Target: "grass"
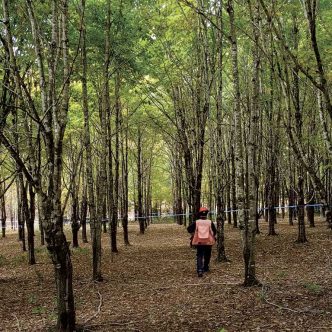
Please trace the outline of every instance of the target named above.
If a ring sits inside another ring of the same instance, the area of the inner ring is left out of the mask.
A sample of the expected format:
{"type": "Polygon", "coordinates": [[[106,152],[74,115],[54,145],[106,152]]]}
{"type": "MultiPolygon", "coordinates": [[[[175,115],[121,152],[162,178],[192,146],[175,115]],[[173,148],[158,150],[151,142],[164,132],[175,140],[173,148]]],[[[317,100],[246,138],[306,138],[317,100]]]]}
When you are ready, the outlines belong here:
{"type": "Polygon", "coordinates": [[[37,315],[46,313],[46,311],[47,311],[45,307],[41,306],[36,306],[32,308],[32,314],[37,314],[37,315]]]}
{"type": "Polygon", "coordinates": [[[287,273],[286,271],[281,271],[277,273],[277,276],[281,278],[286,278],[288,274],[287,273]]]}
{"type": "Polygon", "coordinates": [[[2,255],[0,253],[0,267],[3,267],[8,263],[6,258],[2,255]]]}
{"type": "Polygon", "coordinates": [[[91,250],[87,247],[80,247],[72,249],[72,252],[75,254],[83,255],[87,255],[90,251],[91,250]]]}
{"type": "Polygon", "coordinates": [[[310,293],[317,294],[321,294],[323,291],[322,285],[321,287],[320,285],[313,282],[306,282],[304,285],[304,286],[310,293]]]}
{"type": "Polygon", "coordinates": [[[22,263],[26,263],[27,261],[27,254],[25,253],[21,253],[13,257],[11,262],[12,262],[14,266],[18,266],[22,264],[22,263]]]}

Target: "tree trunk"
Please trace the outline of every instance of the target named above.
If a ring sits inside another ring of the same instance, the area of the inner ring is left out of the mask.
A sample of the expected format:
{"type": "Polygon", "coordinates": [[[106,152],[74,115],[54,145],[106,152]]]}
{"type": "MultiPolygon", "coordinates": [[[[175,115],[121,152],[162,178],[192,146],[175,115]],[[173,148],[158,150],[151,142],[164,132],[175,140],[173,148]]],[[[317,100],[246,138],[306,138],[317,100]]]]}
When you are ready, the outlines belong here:
{"type": "Polygon", "coordinates": [[[25,219],[23,203],[23,191],[22,184],[24,183],[23,176],[22,172],[20,172],[17,179],[16,183],[17,191],[17,211],[18,229],[18,233],[19,239],[22,243],[22,249],[25,253],[26,249],[25,227],[25,219]]]}
{"type": "MultiPolygon", "coordinates": [[[[122,134],[122,140],[121,149],[122,159],[121,157],[122,163],[122,191],[123,189],[122,196],[122,221],[123,233],[124,241],[125,245],[129,245],[128,222],[128,166],[128,123],[127,121],[125,128],[125,132],[123,129],[122,134]]],[[[122,115],[121,118],[122,120],[122,115]]]]}
{"type": "MultiPolygon", "coordinates": [[[[0,201],[0,212],[1,222],[2,234],[2,238],[5,238],[6,236],[6,221],[7,217],[6,213],[5,194],[5,181],[1,184],[0,201]]],[[[2,180],[1,177],[0,180],[2,180]]]]}
{"type": "Polygon", "coordinates": [[[138,134],[137,139],[138,137],[137,148],[137,192],[138,218],[140,234],[144,234],[145,230],[145,218],[143,215],[143,184],[142,163],[142,159],[143,161],[142,152],[142,135],[140,127],[138,130],[138,134]]]}
{"type": "Polygon", "coordinates": [[[306,18],[307,18],[310,35],[311,43],[314,53],[316,61],[316,68],[319,78],[320,88],[324,97],[325,101],[326,108],[332,121],[332,105],[330,97],[328,81],[326,78],[326,76],[323,64],[318,45],[317,41],[316,30],[317,8],[318,4],[316,0],[304,0],[304,4],[306,13],[306,18]]]}
{"type": "Polygon", "coordinates": [[[40,235],[40,243],[42,246],[45,245],[45,234],[44,229],[42,223],[41,212],[41,197],[38,193],[37,195],[37,199],[38,211],[38,220],[40,235]]]}
{"type": "Polygon", "coordinates": [[[52,200],[48,198],[43,201],[42,214],[43,223],[45,230],[47,246],[49,252],[54,266],[56,283],[57,313],[58,311],[57,326],[58,331],[69,332],[73,332],[75,329],[75,309],[72,282],[72,268],[69,245],[62,230],[62,217],[54,215],[52,218],[50,211],[54,211],[52,200]]]}
{"type": "Polygon", "coordinates": [[[216,221],[217,223],[217,261],[220,262],[229,262],[229,260],[226,255],[225,244],[225,236],[224,227],[225,221],[224,214],[225,216],[222,200],[220,196],[219,195],[217,202],[217,207],[216,205],[217,211],[216,221]]]}
{"type": "MultiPolygon", "coordinates": [[[[289,186],[288,193],[289,217],[289,225],[293,226],[291,225],[295,224],[293,222],[295,215],[295,206],[294,208],[295,203],[294,186],[294,176],[292,166],[290,169],[289,186]]],[[[291,165],[291,160],[290,162],[291,157],[289,155],[289,160],[291,165]]]]}
{"type": "Polygon", "coordinates": [[[314,192],[311,188],[308,193],[309,199],[307,200],[307,204],[309,204],[309,206],[306,206],[307,218],[310,228],[315,227],[315,208],[313,205],[316,203],[314,195],[314,192]]]}
{"type": "Polygon", "coordinates": [[[257,210],[258,206],[257,201],[258,184],[257,161],[257,139],[259,115],[259,92],[258,88],[260,83],[259,73],[260,59],[258,47],[259,41],[259,12],[257,4],[251,9],[251,2],[248,0],[249,9],[251,16],[254,39],[255,39],[255,46],[253,49],[253,79],[252,77],[253,89],[252,104],[250,124],[251,124],[249,136],[248,164],[249,168],[248,181],[249,197],[249,220],[245,218],[242,233],[241,231],[243,246],[243,253],[245,268],[245,275],[244,286],[252,286],[261,284],[256,278],[255,259],[255,239],[257,231],[256,226],[257,210]]]}
{"type": "Polygon", "coordinates": [[[298,235],[297,242],[302,243],[303,243],[307,242],[305,229],[304,214],[304,192],[303,185],[304,179],[300,176],[298,179],[298,235]]]}
{"type": "Polygon", "coordinates": [[[76,187],[73,191],[72,198],[71,217],[71,226],[72,230],[73,244],[72,243],[73,248],[77,248],[79,247],[78,238],[78,233],[80,228],[79,219],[78,199],[76,191],[76,187]]]}
{"type": "Polygon", "coordinates": [[[225,234],[224,230],[225,218],[225,208],[223,196],[223,188],[228,187],[223,184],[223,179],[225,176],[225,171],[223,172],[225,165],[223,157],[223,123],[222,109],[223,103],[223,82],[222,78],[223,58],[223,20],[222,15],[223,5],[223,1],[219,0],[217,10],[217,23],[219,28],[217,32],[216,63],[217,70],[216,81],[216,110],[215,125],[216,134],[213,135],[214,128],[210,131],[212,131],[211,135],[213,140],[212,145],[213,143],[211,154],[215,158],[211,158],[211,162],[213,177],[213,182],[214,186],[213,191],[216,204],[217,237],[217,262],[225,262],[229,261],[226,255],[225,244],[225,234]]]}
{"type": "MultiPolygon", "coordinates": [[[[35,194],[31,185],[27,183],[26,185],[22,182],[21,184],[22,204],[23,212],[26,223],[27,229],[28,251],[28,262],[30,266],[36,264],[34,248],[34,230],[35,208],[35,194]],[[28,194],[27,194],[29,188],[30,204],[29,206],[28,194]]],[[[22,176],[20,180],[23,181],[23,176],[22,176]]]]}
{"type": "Polygon", "coordinates": [[[234,147],[232,143],[231,148],[231,189],[232,203],[231,210],[232,208],[232,212],[229,213],[232,213],[233,225],[234,228],[237,228],[237,206],[236,187],[236,175],[235,158],[234,147]]]}
{"type": "MultiPolygon", "coordinates": [[[[244,160],[242,132],[242,118],[241,101],[240,88],[238,64],[238,53],[236,32],[235,25],[235,17],[234,13],[233,0],[228,0],[227,5],[227,11],[229,16],[230,22],[231,57],[232,61],[232,81],[235,99],[234,102],[234,107],[235,137],[234,161],[235,167],[234,167],[237,192],[236,199],[237,220],[240,225],[240,229],[244,230],[245,217],[244,202],[245,204],[244,179],[244,160]]],[[[234,202],[233,200],[233,208],[235,211],[234,202]]],[[[234,226],[235,228],[235,221],[234,226]]]]}
{"type": "Polygon", "coordinates": [[[84,140],[86,159],[86,174],[87,190],[90,224],[91,239],[92,241],[93,265],[92,278],[96,281],[102,281],[101,268],[101,252],[100,223],[97,219],[97,214],[95,201],[94,178],[93,179],[92,151],[90,135],[90,119],[88,105],[87,75],[87,62],[86,39],[86,28],[84,16],[85,8],[85,0],[81,0],[81,6],[82,10],[81,17],[83,23],[82,26],[82,47],[81,51],[82,59],[82,103],[84,118],[84,140]]]}
{"type": "MultiPolygon", "coordinates": [[[[83,191],[81,203],[80,214],[80,218],[82,230],[82,239],[83,243],[88,243],[87,234],[87,227],[86,229],[87,223],[87,215],[88,209],[87,190],[87,186],[85,182],[83,180],[83,191]]],[[[83,177],[84,179],[84,174],[83,177]]]]}
{"type": "MultiPolygon", "coordinates": [[[[43,135],[45,150],[45,162],[43,170],[46,176],[42,179],[40,174],[31,174],[25,162],[1,132],[1,140],[19,167],[20,172],[36,190],[41,199],[41,208],[40,215],[45,233],[45,237],[55,270],[55,280],[57,291],[58,314],[57,329],[61,331],[72,332],[75,328],[75,310],[72,283],[72,269],[69,250],[63,230],[62,221],[63,220],[61,206],[63,137],[66,126],[69,103],[69,89],[70,79],[68,41],[68,0],[63,0],[60,5],[56,0],[52,0],[52,14],[51,18],[52,30],[52,40],[48,41],[51,46],[48,54],[49,58],[49,76],[45,75],[45,67],[46,63],[41,41],[41,35],[31,0],[26,0],[27,9],[32,33],[32,42],[35,52],[37,70],[35,74],[39,79],[39,85],[35,92],[43,114],[41,120],[32,95],[25,89],[22,100],[37,120],[38,128],[43,135]],[[57,86],[61,86],[60,101],[55,102],[56,98],[55,94],[57,86]],[[58,54],[59,58],[55,59],[55,49],[61,50],[58,54]],[[56,69],[60,70],[59,75],[55,75],[56,69]],[[57,60],[61,62],[61,66],[57,67],[57,60]],[[62,45],[57,45],[59,40],[62,45]],[[59,80],[56,85],[57,76],[59,80]]],[[[20,70],[17,65],[13,46],[8,7],[8,0],[3,0],[4,21],[6,22],[6,36],[11,55],[11,64],[16,85],[20,97],[22,97],[23,81],[20,76],[20,70]]]]}
{"type": "Polygon", "coordinates": [[[119,194],[119,184],[120,178],[119,173],[120,163],[119,159],[120,151],[120,135],[121,117],[120,113],[122,112],[121,107],[120,91],[121,85],[121,79],[119,71],[117,71],[115,77],[115,153],[114,160],[115,166],[113,186],[113,198],[112,202],[113,202],[111,221],[111,251],[116,253],[118,252],[117,245],[117,235],[118,213],[118,208],[119,202],[118,198],[119,194]]]}

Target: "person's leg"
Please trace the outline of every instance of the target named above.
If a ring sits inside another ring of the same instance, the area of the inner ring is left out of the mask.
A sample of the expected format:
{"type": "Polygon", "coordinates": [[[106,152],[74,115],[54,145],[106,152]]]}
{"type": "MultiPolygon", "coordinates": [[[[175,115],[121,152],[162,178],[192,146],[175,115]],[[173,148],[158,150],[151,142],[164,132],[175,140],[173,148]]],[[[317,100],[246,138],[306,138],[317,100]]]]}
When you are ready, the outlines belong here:
{"type": "Polygon", "coordinates": [[[203,264],[204,250],[204,246],[197,246],[197,270],[198,276],[201,276],[203,272],[204,268],[203,264]]]}
{"type": "Polygon", "coordinates": [[[209,265],[211,257],[212,247],[213,246],[204,246],[204,264],[203,266],[204,272],[208,272],[209,270],[209,265]]]}

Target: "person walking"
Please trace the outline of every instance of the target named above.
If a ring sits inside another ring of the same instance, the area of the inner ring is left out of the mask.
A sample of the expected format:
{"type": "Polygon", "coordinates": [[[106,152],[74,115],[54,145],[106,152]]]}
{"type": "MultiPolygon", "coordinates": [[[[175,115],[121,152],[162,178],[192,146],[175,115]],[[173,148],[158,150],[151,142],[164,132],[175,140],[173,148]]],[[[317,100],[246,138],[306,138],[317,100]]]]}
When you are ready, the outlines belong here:
{"type": "Polygon", "coordinates": [[[197,273],[198,277],[203,277],[203,272],[209,272],[209,267],[212,249],[212,245],[216,242],[215,238],[217,231],[215,226],[211,220],[207,219],[207,217],[209,210],[205,207],[201,207],[198,214],[199,218],[190,225],[188,226],[187,231],[193,235],[192,240],[192,245],[196,246],[197,254],[196,253],[197,265],[197,273]]]}

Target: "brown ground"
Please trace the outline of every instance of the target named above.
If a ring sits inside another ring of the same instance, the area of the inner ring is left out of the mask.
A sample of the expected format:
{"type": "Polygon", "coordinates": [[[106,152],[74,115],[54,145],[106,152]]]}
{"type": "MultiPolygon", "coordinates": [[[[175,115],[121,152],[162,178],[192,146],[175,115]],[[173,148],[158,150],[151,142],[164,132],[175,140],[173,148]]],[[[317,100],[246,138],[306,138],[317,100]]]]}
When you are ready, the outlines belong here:
{"type": "MultiPolygon", "coordinates": [[[[212,260],[211,273],[198,280],[195,271],[195,251],[188,246],[188,235],[183,227],[172,224],[152,224],[144,236],[138,236],[138,225],[130,225],[130,239],[132,246],[126,247],[122,245],[122,233],[119,229],[119,255],[110,255],[108,237],[104,234],[103,270],[104,282],[96,284],[91,282],[91,251],[89,245],[73,250],[74,280],[78,324],[84,326],[84,331],[185,331],[218,332],[223,329],[229,331],[332,331],[332,265],[331,261],[332,233],[318,220],[316,228],[307,228],[308,244],[295,244],[297,229],[281,222],[277,226],[280,236],[266,237],[266,223],[261,223],[262,234],[257,237],[257,275],[264,287],[242,288],[243,274],[239,230],[226,226],[226,250],[231,263],[217,264],[212,260]]],[[[56,317],[52,266],[45,249],[38,247],[37,252],[38,265],[26,266],[26,254],[21,252],[16,234],[9,234],[6,239],[0,239],[0,331],[50,331],[56,317]]]]}

